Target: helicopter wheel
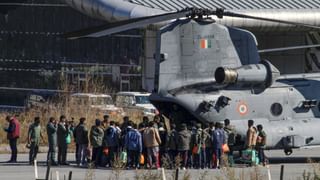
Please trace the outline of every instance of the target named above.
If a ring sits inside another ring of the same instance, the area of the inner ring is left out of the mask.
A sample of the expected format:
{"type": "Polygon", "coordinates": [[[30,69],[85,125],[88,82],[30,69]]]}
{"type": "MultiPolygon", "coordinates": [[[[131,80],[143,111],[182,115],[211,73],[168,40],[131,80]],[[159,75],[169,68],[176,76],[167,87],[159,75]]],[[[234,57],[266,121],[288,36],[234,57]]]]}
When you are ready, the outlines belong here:
{"type": "Polygon", "coordinates": [[[284,149],[285,156],[286,155],[288,156],[291,155],[293,151],[291,150],[293,149],[284,149]]]}

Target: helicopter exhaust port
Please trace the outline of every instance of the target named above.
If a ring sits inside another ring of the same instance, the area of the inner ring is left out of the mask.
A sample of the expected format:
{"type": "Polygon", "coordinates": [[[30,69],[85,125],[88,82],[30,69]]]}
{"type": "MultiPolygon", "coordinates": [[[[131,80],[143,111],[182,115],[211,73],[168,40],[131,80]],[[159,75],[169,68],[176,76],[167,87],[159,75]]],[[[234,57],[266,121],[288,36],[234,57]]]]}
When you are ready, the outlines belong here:
{"type": "Polygon", "coordinates": [[[264,60],[259,64],[252,64],[246,65],[236,68],[218,67],[215,72],[215,79],[217,83],[226,84],[242,83],[247,84],[256,85],[263,84],[267,87],[269,87],[280,74],[279,70],[273,66],[270,62],[264,60]]]}

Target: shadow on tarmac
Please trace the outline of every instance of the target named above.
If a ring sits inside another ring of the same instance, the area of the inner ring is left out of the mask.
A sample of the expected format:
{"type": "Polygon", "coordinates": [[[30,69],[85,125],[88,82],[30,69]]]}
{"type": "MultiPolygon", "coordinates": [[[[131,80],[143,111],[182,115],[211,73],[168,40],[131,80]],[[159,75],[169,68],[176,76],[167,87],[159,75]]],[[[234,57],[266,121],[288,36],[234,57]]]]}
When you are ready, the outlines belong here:
{"type": "MultiPolygon", "coordinates": [[[[0,166],[32,166],[34,165],[30,165],[29,162],[30,161],[18,161],[15,163],[4,161],[2,162],[0,162],[0,166]]],[[[39,161],[41,162],[37,162],[37,164],[40,168],[41,166],[45,167],[47,166],[47,162],[45,161],[39,161]]],[[[57,166],[51,166],[54,167],[68,167],[66,168],[74,167],[78,167],[75,165],[61,165],[57,166]]]]}
{"type": "Polygon", "coordinates": [[[29,165],[29,162],[27,161],[19,161],[15,163],[9,162],[5,162],[7,161],[3,162],[0,162],[0,166],[24,166],[29,165]]]}
{"type": "MultiPolygon", "coordinates": [[[[290,163],[294,164],[301,163],[311,163],[320,162],[320,157],[292,157],[288,156],[290,157],[274,157],[268,158],[269,164],[277,164],[290,163]]],[[[19,161],[16,163],[15,163],[4,161],[5,162],[0,162],[0,166],[31,166],[28,161],[19,161]]],[[[79,167],[73,164],[69,165],[66,165],[52,166],[62,168],[64,167],[69,168],[71,167],[76,168],[88,168],[86,167],[79,167]]],[[[47,166],[47,162],[45,161],[41,161],[37,163],[39,165],[37,166],[42,166],[46,167],[47,166]]]]}
{"type": "Polygon", "coordinates": [[[292,157],[288,156],[290,157],[274,157],[268,158],[270,164],[274,164],[287,163],[309,163],[320,162],[320,157],[292,157]]]}

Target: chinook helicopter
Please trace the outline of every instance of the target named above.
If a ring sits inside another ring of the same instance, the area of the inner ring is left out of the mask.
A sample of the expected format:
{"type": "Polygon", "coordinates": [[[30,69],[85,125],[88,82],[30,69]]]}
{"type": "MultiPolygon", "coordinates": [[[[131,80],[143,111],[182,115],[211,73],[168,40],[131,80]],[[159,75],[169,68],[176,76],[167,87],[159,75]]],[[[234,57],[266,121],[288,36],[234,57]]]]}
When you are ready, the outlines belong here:
{"type": "MultiPolygon", "coordinates": [[[[188,8],[183,10],[176,12],[127,20],[65,34],[65,38],[74,39],[88,37],[99,37],[126,30],[145,26],[151,24],[161,23],[157,32],[157,36],[155,57],[156,61],[155,74],[156,78],[155,85],[155,90],[149,98],[161,113],[179,123],[197,120],[204,123],[219,122],[230,118],[231,124],[235,126],[238,134],[245,138],[247,127],[247,122],[250,118],[257,124],[262,124],[268,136],[266,146],[270,149],[283,149],[287,155],[291,154],[293,148],[297,148],[320,145],[320,135],[318,131],[320,124],[320,90],[320,73],[308,74],[280,75],[279,70],[268,61],[260,59],[256,38],[250,31],[218,24],[210,16],[216,16],[220,18],[227,16],[283,23],[315,29],[320,29],[319,27],[311,25],[258,17],[230,12],[220,9],[215,10],[188,8]]],[[[293,48],[284,48],[282,50],[295,49],[293,48]]],[[[308,46],[303,46],[298,48],[308,48],[308,46]]],[[[277,51],[280,49],[272,49],[271,51],[277,51]]]]}

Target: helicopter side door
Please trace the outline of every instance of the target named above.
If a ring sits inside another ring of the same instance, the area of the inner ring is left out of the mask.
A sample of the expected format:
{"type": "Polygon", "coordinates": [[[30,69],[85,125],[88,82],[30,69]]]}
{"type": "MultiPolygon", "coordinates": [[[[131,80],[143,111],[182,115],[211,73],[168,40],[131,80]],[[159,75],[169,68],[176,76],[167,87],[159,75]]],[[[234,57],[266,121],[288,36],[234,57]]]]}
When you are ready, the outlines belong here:
{"type": "Polygon", "coordinates": [[[276,88],[270,88],[269,90],[266,94],[267,99],[265,103],[266,109],[267,118],[271,121],[289,120],[292,119],[292,114],[290,110],[289,103],[289,99],[290,99],[289,95],[289,91],[287,87],[278,87],[276,88]]]}

